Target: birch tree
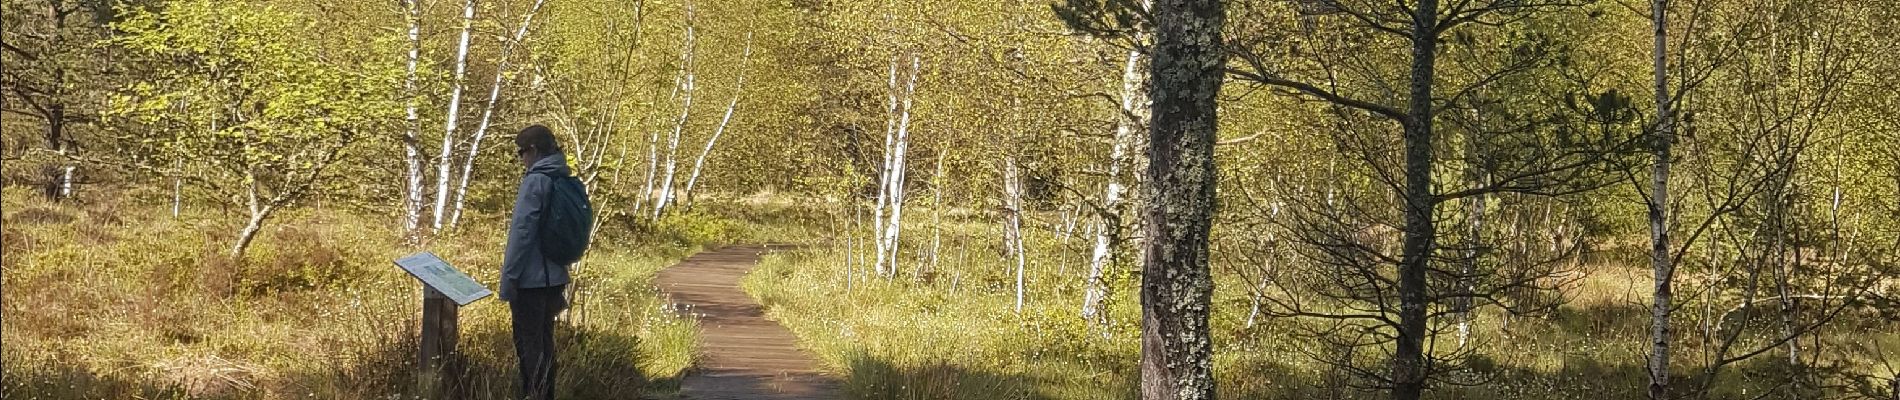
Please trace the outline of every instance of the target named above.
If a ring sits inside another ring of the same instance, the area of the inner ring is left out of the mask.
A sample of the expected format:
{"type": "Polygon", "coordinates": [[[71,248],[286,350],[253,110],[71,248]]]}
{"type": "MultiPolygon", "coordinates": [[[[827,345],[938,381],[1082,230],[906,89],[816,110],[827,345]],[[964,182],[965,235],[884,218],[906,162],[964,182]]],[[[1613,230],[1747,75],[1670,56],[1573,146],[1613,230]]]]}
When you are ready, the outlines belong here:
{"type": "Polygon", "coordinates": [[[673,184],[675,179],[678,160],[677,151],[680,138],[689,120],[696,84],[694,53],[695,49],[695,37],[694,14],[692,3],[687,2],[685,9],[684,49],[682,53],[682,77],[680,82],[681,104],[680,114],[675,122],[673,131],[667,142],[663,171],[659,177],[660,182],[659,191],[652,207],[652,219],[657,220],[674,198],[673,184]]]}
{"type": "Polygon", "coordinates": [[[1650,260],[1653,273],[1653,285],[1651,311],[1650,346],[1647,365],[1649,378],[1648,395],[1651,400],[1669,399],[1670,361],[1672,336],[1671,321],[1674,271],[1668,225],[1668,205],[1671,145],[1674,141],[1672,119],[1674,115],[1671,108],[1672,97],[1668,76],[1668,33],[1667,28],[1668,0],[1651,0],[1652,40],[1652,68],[1654,95],[1656,107],[1655,124],[1651,138],[1653,160],[1647,202],[1647,220],[1650,232],[1650,260]]]}
{"type": "Polygon", "coordinates": [[[896,136],[896,122],[899,111],[898,92],[898,56],[892,55],[888,70],[888,77],[886,89],[886,104],[885,133],[883,146],[880,150],[882,160],[879,165],[878,190],[873,208],[874,271],[881,275],[885,274],[886,256],[892,253],[886,248],[889,244],[884,240],[887,227],[885,215],[888,204],[893,201],[890,190],[894,151],[896,136]]]}
{"type": "Polygon", "coordinates": [[[485,135],[490,127],[497,103],[500,97],[508,75],[509,60],[515,49],[526,39],[536,15],[548,0],[535,0],[523,17],[522,21],[509,40],[502,48],[484,108],[476,130],[468,145],[469,149],[463,163],[455,191],[453,209],[448,225],[449,229],[453,229],[459,221],[465,202],[469,181],[485,135]]]}
{"type": "Polygon", "coordinates": [[[1057,17],[1072,29],[1113,42],[1121,39],[1125,52],[1120,64],[1120,73],[1115,102],[1117,115],[1113,135],[1110,139],[1101,201],[1096,204],[1093,232],[1080,316],[1100,327],[1111,323],[1107,318],[1108,300],[1112,291],[1106,275],[1117,262],[1118,252],[1123,246],[1126,217],[1130,208],[1125,199],[1133,182],[1140,180],[1139,173],[1129,176],[1124,171],[1145,169],[1144,154],[1140,151],[1150,112],[1149,91],[1150,83],[1146,59],[1150,38],[1148,15],[1153,0],[1124,1],[1069,0],[1063,4],[1054,7],[1057,17]]]}
{"type": "MultiPolygon", "coordinates": [[[[641,206],[649,204],[653,204],[656,209],[652,214],[654,219],[658,218],[657,201],[653,195],[659,164],[659,158],[658,147],[663,129],[653,129],[647,140],[648,153],[645,159],[647,162],[641,191],[634,197],[635,201],[631,210],[633,214],[639,215],[641,206]]],[[[676,75],[672,90],[668,97],[669,100],[678,99],[680,94],[686,71],[684,62],[681,62],[681,68],[676,75]]],[[[687,57],[688,48],[683,47],[682,53],[682,60],[687,57]]]]}
{"type": "Polygon", "coordinates": [[[1002,169],[1004,232],[1003,238],[1007,256],[1014,259],[1015,284],[1014,311],[1021,312],[1024,304],[1026,288],[1025,275],[1027,251],[1024,247],[1023,215],[1023,192],[1021,175],[1016,156],[1012,154],[1005,156],[1002,169]]]}
{"type": "Polygon", "coordinates": [[[719,138],[723,135],[732,119],[739,103],[745,92],[745,83],[752,52],[752,33],[748,32],[745,36],[739,75],[734,87],[734,94],[720,122],[717,126],[712,136],[708,138],[704,147],[696,159],[684,189],[685,196],[689,202],[693,200],[693,194],[708,155],[712,152],[719,138]]]}
{"type": "MultiPolygon", "coordinates": [[[[1122,241],[1123,198],[1126,188],[1122,171],[1128,166],[1132,146],[1139,141],[1140,130],[1145,129],[1150,108],[1148,97],[1149,78],[1143,68],[1143,49],[1135,47],[1128,50],[1123,69],[1119,111],[1123,114],[1117,121],[1115,135],[1112,140],[1105,184],[1101,207],[1107,210],[1099,221],[1090,258],[1085,298],[1081,316],[1098,324],[1107,324],[1106,307],[1111,288],[1104,279],[1104,274],[1122,241]]],[[[1135,46],[1141,46],[1146,40],[1146,34],[1136,33],[1134,40],[1135,46]]],[[[1140,7],[1145,11],[1153,0],[1143,0],[1140,7]]]]}
{"type": "Polygon", "coordinates": [[[404,199],[402,205],[404,239],[412,245],[419,243],[421,233],[419,229],[424,200],[421,144],[419,136],[420,122],[417,108],[419,100],[417,74],[421,45],[420,33],[421,7],[418,0],[404,0],[402,4],[406,29],[406,48],[405,73],[403,78],[404,114],[404,130],[401,140],[404,153],[404,199]]]}
{"type": "Polygon", "coordinates": [[[445,227],[446,213],[448,204],[452,169],[452,160],[463,89],[465,85],[466,69],[475,12],[477,4],[476,0],[464,0],[462,22],[455,61],[455,69],[448,107],[445,115],[444,132],[441,148],[437,160],[435,203],[432,218],[432,229],[439,234],[445,227]]]}
{"type": "Polygon", "coordinates": [[[913,53],[910,71],[903,90],[901,106],[897,111],[894,143],[887,151],[891,153],[890,163],[885,166],[888,181],[884,186],[887,191],[889,213],[881,240],[885,243],[880,247],[887,253],[880,256],[880,260],[889,264],[879,270],[887,279],[897,275],[897,263],[899,251],[903,206],[907,196],[906,188],[907,174],[907,157],[910,140],[909,131],[911,113],[921,62],[920,56],[913,53]]]}

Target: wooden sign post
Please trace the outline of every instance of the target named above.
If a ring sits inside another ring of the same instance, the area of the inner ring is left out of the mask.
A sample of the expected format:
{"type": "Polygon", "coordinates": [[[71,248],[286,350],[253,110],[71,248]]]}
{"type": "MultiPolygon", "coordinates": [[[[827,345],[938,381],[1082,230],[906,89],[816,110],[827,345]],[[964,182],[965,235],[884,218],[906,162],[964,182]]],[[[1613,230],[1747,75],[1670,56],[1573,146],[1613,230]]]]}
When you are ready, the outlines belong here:
{"type": "Polygon", "coordinates": [[[456,398],[467,387],[459,382],[463,372],[463,366],[455,351],[458,339],[459,308],[494,293],[430,252],[422,252],[395,260],[395,264],[422,282],[424,294],[419,355],[420,385],[428,398],[456,398]]]}

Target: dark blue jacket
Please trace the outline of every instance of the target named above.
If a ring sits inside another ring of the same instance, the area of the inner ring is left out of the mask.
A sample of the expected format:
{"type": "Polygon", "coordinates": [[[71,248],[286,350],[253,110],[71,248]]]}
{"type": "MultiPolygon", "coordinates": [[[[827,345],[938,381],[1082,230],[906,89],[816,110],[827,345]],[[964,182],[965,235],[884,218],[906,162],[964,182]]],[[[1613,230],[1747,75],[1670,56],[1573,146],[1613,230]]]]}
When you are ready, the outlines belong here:
{"type": "Polygon", "coordinates": [[[541,253],[538,232],[546,212],[549,192],[556,177],[571,176],[563,153],[554,153],[534,162],[522,179],[518,192],[508,233],[501,273],[499,296],[504,301],[512,300],[517,289],[530,289],[564,285],[570,282],[569,265],[556,263],[548,260],[541,253]]]}

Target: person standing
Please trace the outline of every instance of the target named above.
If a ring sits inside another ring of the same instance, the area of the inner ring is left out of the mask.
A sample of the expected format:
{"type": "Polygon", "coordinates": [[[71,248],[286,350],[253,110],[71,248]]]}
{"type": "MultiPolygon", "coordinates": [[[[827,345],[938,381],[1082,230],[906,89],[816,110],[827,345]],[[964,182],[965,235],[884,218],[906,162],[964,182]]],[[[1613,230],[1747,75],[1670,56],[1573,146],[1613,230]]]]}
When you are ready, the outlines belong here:
{"type": "Polygon", "coordinates": [[[519,364],[523,398],[549,400],[554,399],[555,355],[554,325],[556,316],[567,307],[564,288],[570,283],[569,267],[584,254],[592,225],[592,213],[583,184],[572,175],[558,141],[546,126],[534,125],[521,130],[514,139],[520,161],[526,170],[520,184],[508,232],[499,286],[500,299],[509,303],[515,346],[519,364]]]}

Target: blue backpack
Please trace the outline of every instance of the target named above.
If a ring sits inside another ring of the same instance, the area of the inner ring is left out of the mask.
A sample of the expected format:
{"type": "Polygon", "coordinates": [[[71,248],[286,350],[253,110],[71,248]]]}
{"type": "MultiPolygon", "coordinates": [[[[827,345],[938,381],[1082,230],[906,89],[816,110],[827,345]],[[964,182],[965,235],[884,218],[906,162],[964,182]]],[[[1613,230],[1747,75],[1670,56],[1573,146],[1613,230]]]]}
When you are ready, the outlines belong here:
{"type": "Polygon", "coordinates": [[[589,245],[594,218],[587,192],[581,181],[573,176],[559,176],[543,174],[553,179],[547,198],[547,202],[538,236],[540,249],[546,259],[561,265],[570,265],[582,258],[589,245]]]}

